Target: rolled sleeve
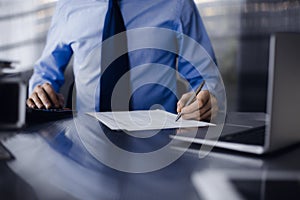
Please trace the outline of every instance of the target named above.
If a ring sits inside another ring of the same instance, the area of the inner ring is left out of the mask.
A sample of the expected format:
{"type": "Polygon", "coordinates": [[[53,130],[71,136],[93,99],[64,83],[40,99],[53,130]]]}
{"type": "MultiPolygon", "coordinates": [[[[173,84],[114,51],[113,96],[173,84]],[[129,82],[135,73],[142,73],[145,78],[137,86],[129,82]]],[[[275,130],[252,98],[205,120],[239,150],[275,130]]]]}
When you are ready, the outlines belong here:
{"type": "Polygon", "coordinates": [[[63,13],[64,1],[58,1],[57,6],[56,4],[56,9],[52,18],[52,22],[50,28],[48,32],[46,45],[42,54],[39,60],[35,63],[34,67],[34,71],[32,76],[29,82],[29,94],[31,94],[36,85],[42,84],[47,82],[52,85],[56,92],[58,92],[60,88],[64,83],[64,73],[65,69],[69,62],[73,53],[70,45],[64,39],[64,32],[65,22],[63,13]]]}
{"type": "MultiPolygon", "coordinates": [[[[203,80],[203,73],[205,73],[205,68],[211,64],[216,64],[216,60],[215,56],[210,40],[208,36],[204,25],[195,3],[191,0],[180,1],[178,6],[180,15],[178,25],[178,31],[184,35],[180,37],[179,42],[180,50],[181,54],[188,54],[198,62],[197,65],[194,65],[187,60],[181,56],[179,56],[178,61],[178,70],[181,76],[188,81],[193,89],[196,89],[203,80]],[[190,46],[187,47],[185,36],[189,37],[189,40],[193,40],[200,44],[204,51],[200,52],[196,50],[198,49],[190,46]],[[188,50],[190,52],[184,52],[188,50]],[[205,57],[204,59],[199,57],[205,57]],[[212,61],[213,63],[208,64],[212,61]]],[[[204,89],[208,89],[205,86],[204,89]]]]}

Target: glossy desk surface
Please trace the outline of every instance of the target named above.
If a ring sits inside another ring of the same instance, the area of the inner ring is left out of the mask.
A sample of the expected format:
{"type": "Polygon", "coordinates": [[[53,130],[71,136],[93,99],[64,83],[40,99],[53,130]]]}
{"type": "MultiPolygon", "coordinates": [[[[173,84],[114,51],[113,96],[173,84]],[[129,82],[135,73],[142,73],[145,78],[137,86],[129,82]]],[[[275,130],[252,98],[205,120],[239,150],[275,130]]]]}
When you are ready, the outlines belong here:
{"type": "Polygon", "coordinates": [[[1,142],[11,151],[16,159],[6,162],[0,162],[0,196],[7,199],[207,199],[207,191],[199,189],[199,185],[214,189],[216,193],[220,192],[213,181],[220,173],[220,176],[231,174],[240,177],[256,175],[257,179],[254,185],[244,187],[245,199],[267,197],[265,187],[262,189],[262,182],[271,174],[281,177],[299,177],[300,163],[299,157],[300,153],[299,145],[270,155],[260,157],[215,149],[203,158],[199,158],[198,151],[200,146],[194,145],[186,152],[181,151],[182,143],[169,145],[171,141],[169,135],[175,135],[179,130],[165,130],[158,132],[152,131],[127,133],[119,131],[111,131],[92,117],[84,115],[78,115],[73,119],[69,119],[31,126],[19,133],[9,137],[1,142]],[[197,186],[192,180],[196,173],[204,179],[197,179],[197,186]],[[169,165],[164,160],[180,157],[169,165]],[[149,154],[149,152],[157,152],[160,156],[149,154]],[[158,152],[166,146],[165,151],[158,152]],[[215,175],[210,179],[211,174],[215,175]]]}

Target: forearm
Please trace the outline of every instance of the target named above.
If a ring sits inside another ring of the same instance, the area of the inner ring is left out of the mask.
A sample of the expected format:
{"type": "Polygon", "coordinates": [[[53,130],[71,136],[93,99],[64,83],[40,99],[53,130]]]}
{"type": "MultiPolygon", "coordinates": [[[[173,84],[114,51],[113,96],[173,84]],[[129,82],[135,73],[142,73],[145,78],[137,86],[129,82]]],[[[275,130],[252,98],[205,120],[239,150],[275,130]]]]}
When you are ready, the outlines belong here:
{"type": "Polygon", "coordinates": [[[36,86],[41,85],[43,85],[45,83],[49,83],[53,88],[58,93],[61,86],[63,83],[63,81],[58,82],[46,76],[44,75],[46,74],[34,72],[32,76],[29,81],[29,94],[31,94],[36,86]]]}

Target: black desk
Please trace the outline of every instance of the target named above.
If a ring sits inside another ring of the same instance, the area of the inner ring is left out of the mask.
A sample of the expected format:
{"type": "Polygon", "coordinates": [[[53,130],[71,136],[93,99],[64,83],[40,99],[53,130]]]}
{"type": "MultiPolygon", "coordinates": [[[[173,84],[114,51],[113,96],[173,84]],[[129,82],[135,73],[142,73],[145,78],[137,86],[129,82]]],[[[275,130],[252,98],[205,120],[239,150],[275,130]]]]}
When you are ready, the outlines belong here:
{"type": "MultiPolygon", "coordinates": [[[[207,193],[201,190],[200,186],[216,189],[216,193],[220,192],[213,181],[225,175],[234,177],[257,176],[256,180],[246,184],[242,182],[237,184],[237,188],[243,191],[245,195],[251,199],[256,198],[270,199],[274,193],[262,183],[269,174],[282,177],[296,177],[300,168],[300,162],[298,158],[300,154],[300,148],[294,147],[266,157],[257,157],[245,154],[230,153],[216,149],[204,158],[199,158],[197,152],[199,146],[195,145],[181,156],[182,150],[173,145],[161,152],[159,150],[170,144],[170,134],[175,134],[177,130],[165,130],[156,134],[152,131],[131,133],[131,136],[123,132],[113,132],[90,116],[80,114],[73,119],[63,120],[31,127],[3,141],[4,145],[14,154],[15,159],[6,163],[0,162],[0,191],[1,199],[145,199],[207,199],[207,193]],[[181,157],[169,165],[164,160],[171,160],[177,157],[181,157]],[[192,184],[194,179],[203,175],[203,179],[196,179],[199,184],[192,184]],[[129,173],[125,171],[137,172],[150,171],[146,173],[129,173]],[[107,138],[115,144],[113,148],[107,138]],[[148,154],[148,152],[159,152],[158,154],[148,154]],[[146,138],[148,134],[153,137],[146,138]],[[168,166],[159,169],[163,165],[168,166]]],[[[289,192],[286,187],[283,191],[276,190],[275,194],[293,195],[288,198],[297,197],[298,193],[289,192]]],[[[222,195],[223,199],[228,199],[222,195]]]]}

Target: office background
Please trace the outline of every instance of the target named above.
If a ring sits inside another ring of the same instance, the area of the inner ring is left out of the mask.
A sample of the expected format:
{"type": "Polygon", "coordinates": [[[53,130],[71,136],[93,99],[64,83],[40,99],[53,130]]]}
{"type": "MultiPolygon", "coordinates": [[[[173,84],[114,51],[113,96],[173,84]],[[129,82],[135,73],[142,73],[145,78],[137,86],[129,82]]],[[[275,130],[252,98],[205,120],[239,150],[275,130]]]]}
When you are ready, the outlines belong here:
{"type": "MultiPolygon", "coordinates": [[[[289,1],[275,0],[195,0],[195,1],[205,24],[217,57],[219,67],[225,84],[227,95],[228,109],[232,111],[265,111],[265,105],[268,62],[269,46],[269,36],[275,32],[300,32],[300,1],[293,0],[289,1]]],[[[0,0],[0,59],[20,61],[20,70],[29,70],[25,75],[25,79],[30,76],[32,65],[40,55],[45,44],[46,36],[54,9],[57,0],[0,0]]],[[[67,93],[68,85],[67,84],[61,91],[67,93]]]]}

